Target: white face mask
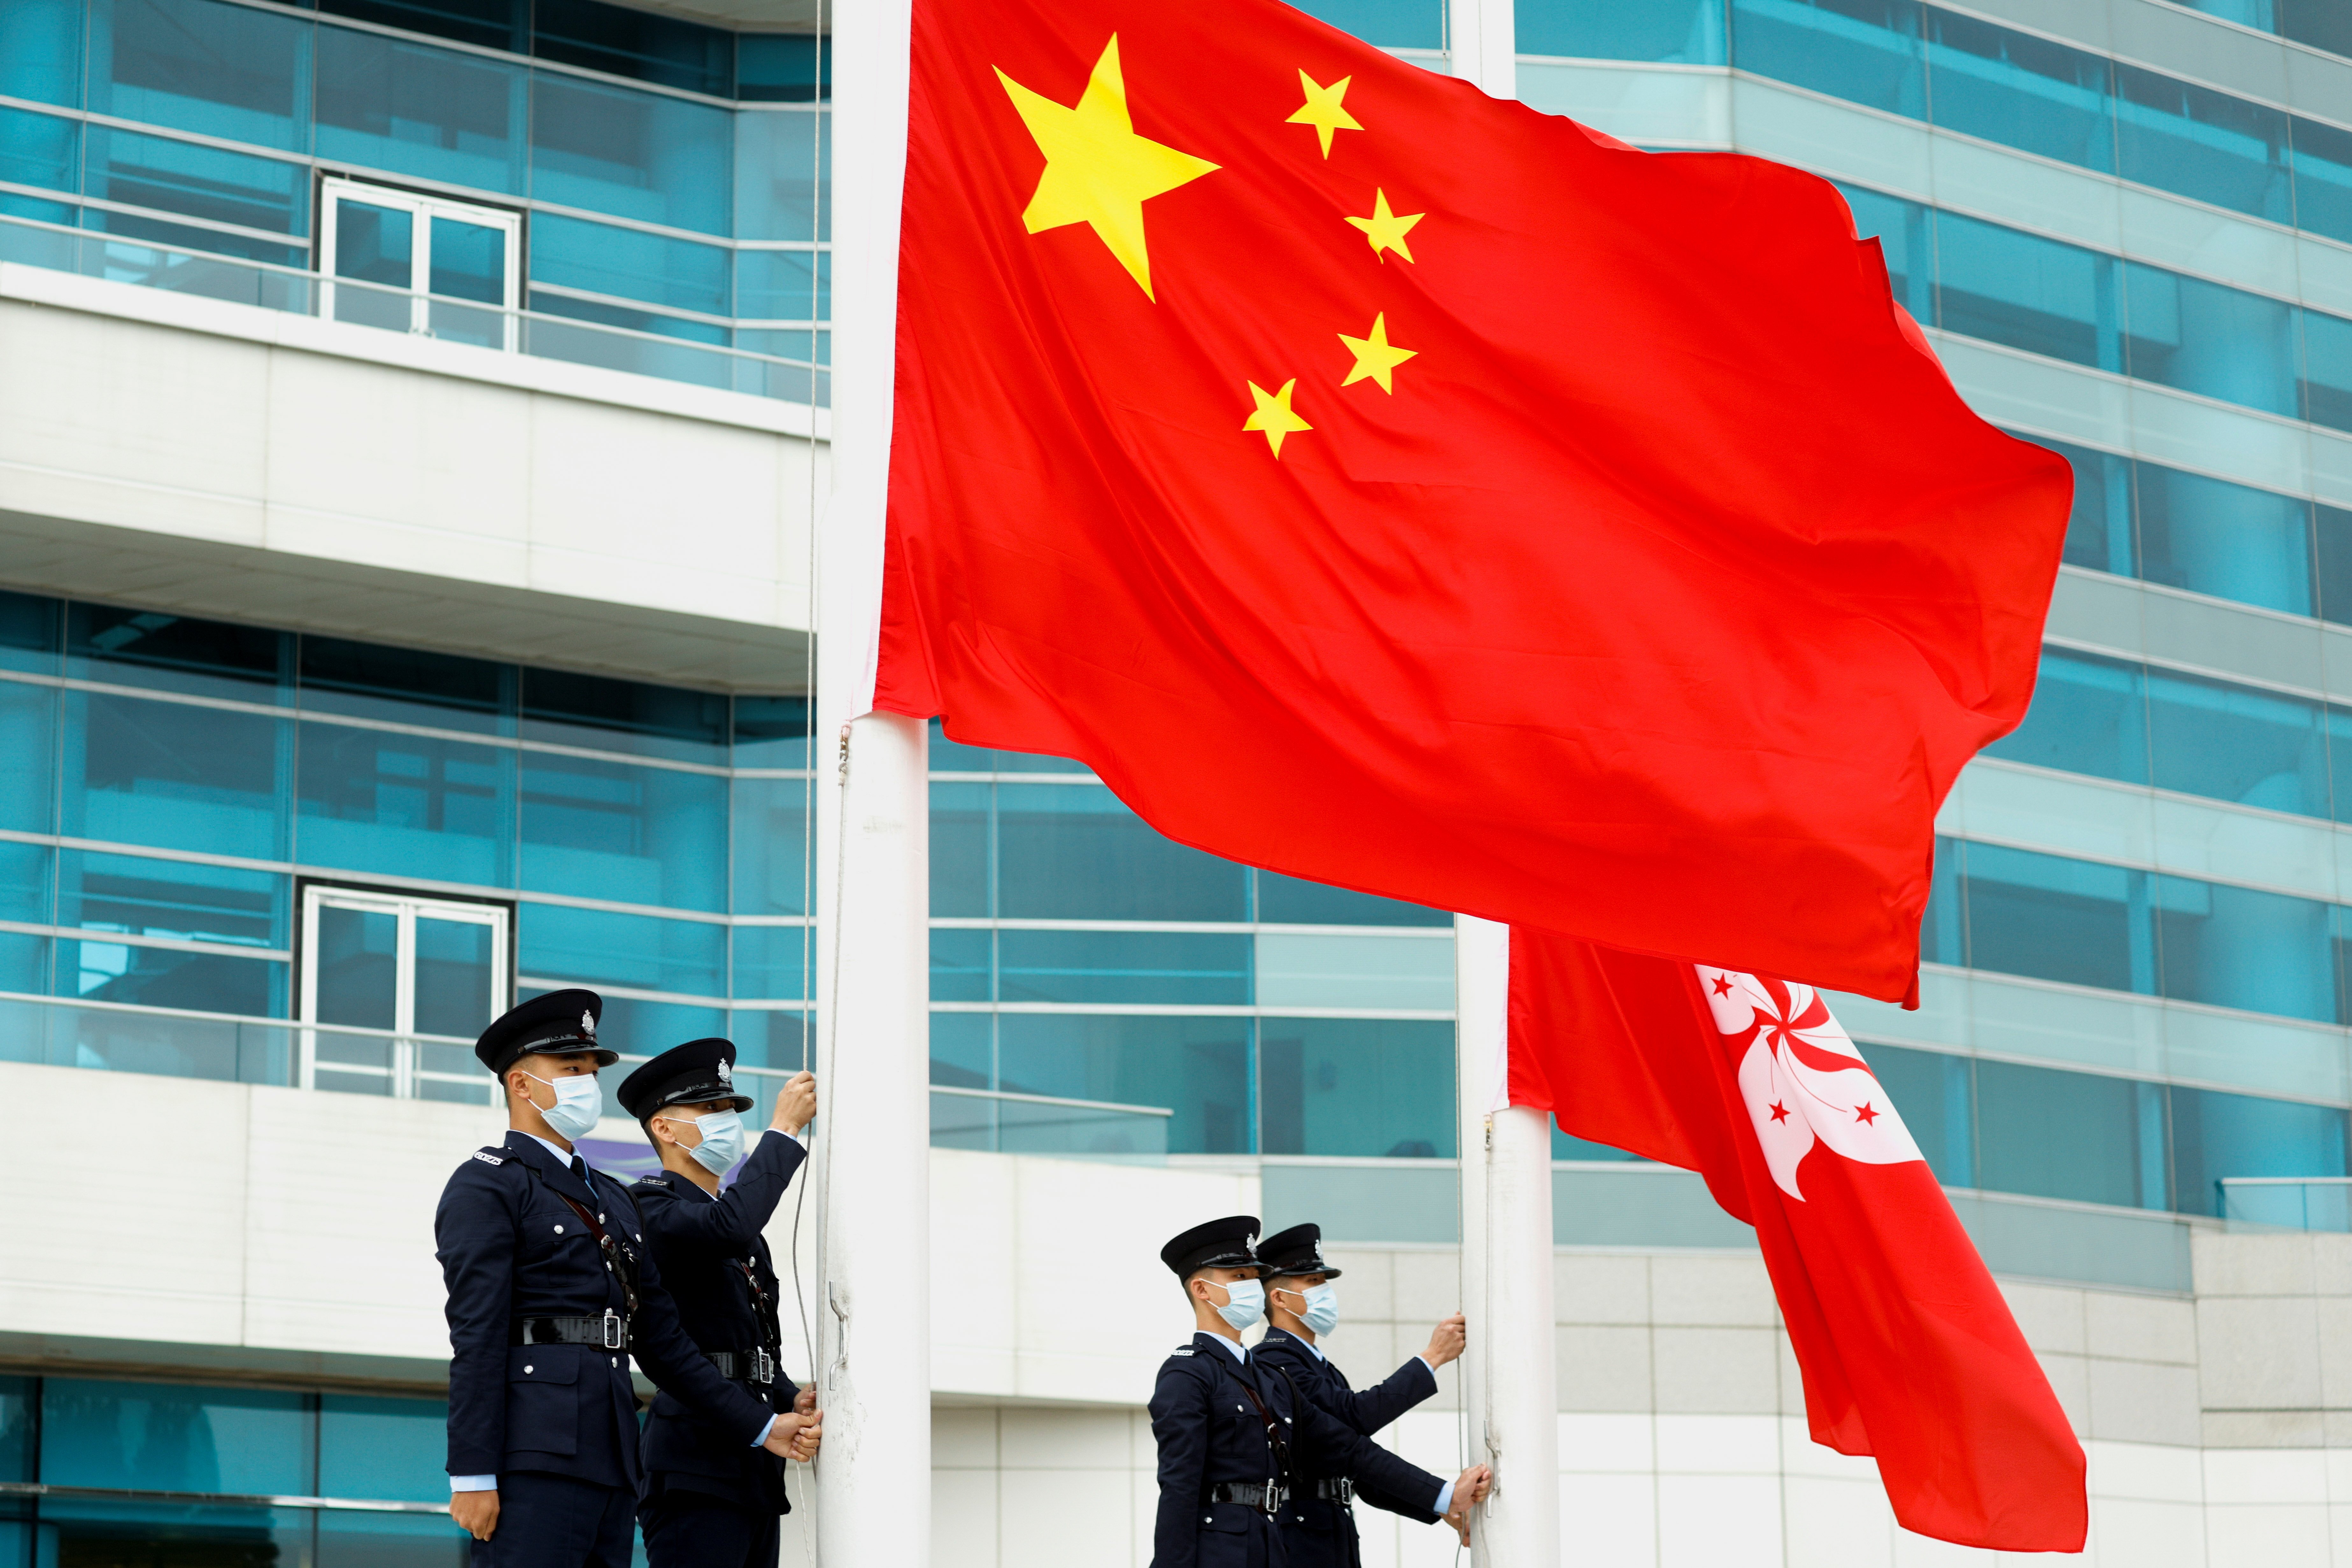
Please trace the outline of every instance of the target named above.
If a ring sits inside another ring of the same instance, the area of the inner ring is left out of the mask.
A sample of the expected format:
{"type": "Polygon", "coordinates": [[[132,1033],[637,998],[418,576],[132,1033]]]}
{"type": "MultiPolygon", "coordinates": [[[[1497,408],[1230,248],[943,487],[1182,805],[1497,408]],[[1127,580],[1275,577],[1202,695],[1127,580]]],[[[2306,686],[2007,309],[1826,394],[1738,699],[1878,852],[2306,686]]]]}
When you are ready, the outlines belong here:
{"type": "Polygon", "coordinates": [[[525,1076],[548,1085],[554,1092],[557,1103],[551,1108],[541,1108],[542,1116],[556,1133],[568,1140],[575,1140],[593,1131],[602,1117],[601,1086],[593,1074],[572,1075],[558,1080],[544,1079],[525,1070],[525,1076]]]}
{"type": "Polygon", "coordinates": [[[1265,1294],[1262,1283],[1255,1279],[1231,1282],[1224,1287],[1229,1298],[1227,1303],[1215,1309],[1222,1319],[1237,1332],[1244,1331],[1257,1323],[1264,1315],[1265,1294]]]}
{"type": "Polygon", "coordinates": [[[688,1151],[691,1157],[715,1175],[722,1175],[742,1159],[745,1147],[744,1131],[740,1113],[730,1109],[705,1113],[698,1120],[666,1117],[662,1120],[696,1126],[703,1142],[688,1151]]]}
{"type": "Polygon", "coordinates": [[[1336,1288],[1327,1282],[1308,1288],[1302,1293],[1303,1304],[1298,1314],[1305,1325],[1318,1337],[1331,1332],[1338,1323],[1339,1315],[1336,1288]]]}

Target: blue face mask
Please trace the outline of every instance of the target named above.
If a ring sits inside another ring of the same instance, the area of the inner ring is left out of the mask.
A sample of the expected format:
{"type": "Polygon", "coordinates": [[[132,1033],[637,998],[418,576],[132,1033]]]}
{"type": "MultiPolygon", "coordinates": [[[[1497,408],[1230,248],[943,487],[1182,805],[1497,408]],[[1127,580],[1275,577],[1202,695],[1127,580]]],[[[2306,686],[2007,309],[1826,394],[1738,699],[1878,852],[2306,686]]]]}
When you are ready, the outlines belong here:
{"type": "Polygon", "coordinates": [[[542,1079],[526,1070],[526,1076],[547,1085],[554,1091],[556,1102],[552,1108],[541,1108],[541,1112],[551,1130],[565,1140],[576,1140],[593,1131],[602,1116],[601,1087],[593,1074],[573,1075],[556,1080],[542,1079]]]}
{"type": "MultiPolygon", "coordinates": [[[[722,1175],[742,1159],[745,1149],[745,1134],[740,1113],[731,1110],[709,1112],[689,1122],[700,1132],[702,1142],[688,1152],[698,1163],[715,1175],[722,1175]]],[[[684,1121],[690,1119],[663,1118],[674,1121],[684,1121]]]]}
{"type": "Polygon", "coordinates": [[[1338,1323],[1339,1315],[1336,1289],[1328,1282],[1309,1288],[1303,1292],[1303,1304],[1298,1316],[1306,1326],[1318,1337],[1330,1333],[1338,1323]]]}
{"type": "Polygon", "coordinates": [[[1222,1319],[1238,1332],[1246,1330],[1258,1322],[1263,1315],[1265,1300],[1263,1285],[1257,1279],[1233,1281],[1224,1287],[1229,1298],[1227,1303],[1215,1309],[1222,1319]]]}

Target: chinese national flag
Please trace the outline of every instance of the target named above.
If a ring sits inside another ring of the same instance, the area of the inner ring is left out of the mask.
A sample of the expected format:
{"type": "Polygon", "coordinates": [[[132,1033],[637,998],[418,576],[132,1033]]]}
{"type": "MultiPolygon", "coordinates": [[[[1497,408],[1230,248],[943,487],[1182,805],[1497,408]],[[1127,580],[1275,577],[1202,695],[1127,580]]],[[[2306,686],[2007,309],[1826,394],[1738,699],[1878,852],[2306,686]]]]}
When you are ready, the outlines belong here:
{"type": "Polygon", "coordinates": [[[1843,1454],[1874,1456],[1898,1521],[1909,1530],[1961,1544],[2018,1552],[2080,1552],[2087,1531],[2084,1453],[2007,1305],[1881,1085],[1811,986],[1622,952],[1517,927],[1510,933],[1509,1103],[1552,1110],[1563,1131],[1702,1173],[1717,1204],[1755,1228],[1799,1364],[1811,1436],[1843,1454]]]}
{"type": "Polygon", "coordinates": [[[2022,717],[2069,505],[2066,465],[1973,417],[1891,297],[1882,261],[1827,182],[1750,156],[1645,153],[1382,54],[1273,0],[1180,5],[1111,0],[915,0],[887,558],[875,702],[969,743],[1081,758],[1161,833],[1215,853],[1297,876],[1655,952],[1716,958],[1894,999],[1912,983],[1936,807],[1965,760],[2022,717]]]}

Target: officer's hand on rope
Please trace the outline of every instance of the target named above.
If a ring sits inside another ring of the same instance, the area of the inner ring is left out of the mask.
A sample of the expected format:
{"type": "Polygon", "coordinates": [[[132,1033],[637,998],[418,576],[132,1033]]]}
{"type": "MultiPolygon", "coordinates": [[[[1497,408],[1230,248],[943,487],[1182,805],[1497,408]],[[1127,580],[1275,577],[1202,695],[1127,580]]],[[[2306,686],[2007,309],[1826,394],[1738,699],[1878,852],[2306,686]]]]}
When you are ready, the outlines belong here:
{"type": "Polygon", "coordinates": [[[816,1409],[816,1393],[814,1384],[800,1389],[793,1403],[793,1412],[803,1415],[813,1415],[816,1409]]]}
{"type": "Polygon", "coordinates": [[[450,1512],[454,1521],[477,1540],[488,1542],[497,1528],[499,1510],[499,1497],[496,1489],[456,1492],[451,1495],[450,1512]]]}
{"type": "Polygon", "coordinates": [[[814,1454],[821,1433],[821,1415],[803,1415],[796,1412],[776,1415],[763,1446],[766,1450],[781,1457],[805,1460],[814,1454]]]}
{"type": "Polygon", "coordinates": [[[822,1417],[820,1413],[797,1435],[793,1445],[792,1457],[803,1462],[814,1461],[821,1442],[821,1426],[822,1417]]]}
{"type": "Polygon", "coordinates": [[[814,1076],[803,1069],[791,1077],[777,1095],[771,1126],[789,1136],[795,1135],[814,1119],[816,1111],[816,1090],[814,1076]]]}
{"type": "Polygon", "coordinates": [[[1423,1357],[1433,1369],[1458,1358],[1463,1353],[1466,1338],[1465,1315],[1458,1311],[1437,1323],[1423,1357]]]}
{"type": "Polygon", "coordinates": [[[1444,1517],[1445,1522],[1454,1528],[1464,1546],[1469,1545],[1471,1538],[1471,1511],[1487,1494],[1491,1488],[1491,1471],[1487,1466],[1478,1465],[1465,1469],[1455,1482],[1451,1509],[1444,1517]]]}

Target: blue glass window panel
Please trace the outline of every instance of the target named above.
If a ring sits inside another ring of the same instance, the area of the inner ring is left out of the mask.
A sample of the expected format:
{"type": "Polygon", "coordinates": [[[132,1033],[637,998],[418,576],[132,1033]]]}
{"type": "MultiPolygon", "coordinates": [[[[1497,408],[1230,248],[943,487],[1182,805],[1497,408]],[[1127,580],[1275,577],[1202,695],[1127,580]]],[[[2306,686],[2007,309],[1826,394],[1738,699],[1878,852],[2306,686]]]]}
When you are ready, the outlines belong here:
{"type": "Polygon", "coordinates": [[[1330,924],[1388,926],[1449,926],[1454,921],[1452,913],[1263,870],[1255,871],[1257,921],[1271,923],[1330,924]]]}
{"type": "Polygon", "coordinates": [[[463,222],[442,215],[434,219],[429,235],[430,252],[427,288],[435,295],[491,305],[503,305],[506,298],[505,233],[501,228],[463,222]]]}
{"type": "Polygon", "coordinates": [[[52,832],[57,783],[56,761],[57,697],[56,689],[0,682],[0,756],[7,760],[0,771],[0,826],[18,831],[52,832]]]}
{"type": "Polygon", "coordinates": [[[929,996],[932,1001],[986,1001],[993,999],[993,931],[985,929],[950,928],[932,930],[929,934],[929,996]]]}
{"type": "Polygon", "coordinates": [[[0,590],[0,668],[43,674],[58,672],[63,602],[41,596],[0,590]]]}
{"type": "Polygon", "coordinates": [[[2316,613],[2323,618],[2338,624],[2352,622],[2352,510],[2315,504],[2313,511],[2315,543],[2315,595],[2317,601],[2316,613]]]}
{"type": "Polygon", "coordinates": [[[1179,1017],[1118,1016],[998,1014],[998,1088],[1008,1091],[1172,1109],[1167,1146],[1171,1153],[1243,1153],[1254,1152],[1250,1069],[1252,1021],[1245,1017],[1179,1017]]]}
{"type": "Polygon", "coordinates": [[[535,72],[531,116],[531,195],[534,199],[689,230],[726,236],[730,223],[732,115],[726,110],[631,89],[535,72]]]}
{"type": "Polygon", "coordinates": [[[827,320],[830,315],[830,252],[742,250],[736,255],[736,316],[751,320],[827,320]]]}
{"type": "Polygon", "coordinates": [[[2134,263],[2125,263],[2128,374],[2193,393],[2293,417],[2299,416],[2294,309],[2284,302],[2134,263]]]}
{"type": "Polygon", "coordinates": [[[1928,229],[1929,209],[1921,205],[1840,182],[1839,188],[1847,200],[1860,237],[1878,239],[1893,297],[1918,321],[1934,321],[1934,264],[1928,229]]]}
{"type": "Polygon", "coordinates": [[[2273,28],[2283,36],[2339,56],[2352,57],[2352,16],[2333,0],[2276,0],[2273,28]]]}
{"type": "Polygon", "coordinates": [[[66,694],[61,830],[72,837],[272,860],[287,858],[287,802],[291,748],[288,724],[266,716],[74,690],[66,694]]]}
{"type": "Polygon", "coordinates": [[[1964,1057],[1870,1044],[1864,1050],[1869,1066],[1896,1109],[1938,1182],[1947,1186],[1976,1187],[1973,1076],[1971,1060],[1964,1057]]]}
{"type": "Polygon", "coordinates": [[[327,1394],[320,1398],[318,1495],[342,1499],[433,1501],[446,1501],[446,1402],[437,1400],[327,1394]]]}
{"type": "Polygon", "coordinates": [[[50,880],[54,851],[48,846],[0,839],[0,920],[38,924],[50,923],[50,880]]]}
{"type": "Polygon", "coordinates": [[[1726,64],[1727,49],[1724,0],[1658,0],[1636,6],[1613,0],[1525,0],[1515,10],[1517,51],[1522,55],[1620,59],[1706,65],[1726,64]]]}
{"type": "Polygon", "coordinates": [[[2300,387],[2304,418],[2333,429],[2352,430],[2352,321],[2305,309],[2300,313],[2304,332],[2304,367],[2300,387]]]}
{"type": "Polygon", "coordinates": [[[2126,576],[2137,575],[2133,532],[2132,462],[2126,458],[2041,437],[2022,437],[2065,457],[2073,471],[2074,485],[2063,559],[2069,564],[2126,576]]]}
{"type": "Polygon", "coordinates": [[[716,247],[539,212],[531,220],[530,269],[531,280],[719,316],[729,314],[729,252],[716,247]]]}
{"type": "Polygon", "coordinates": [[[81,102],[81,51],[84,31],[83,5],[77,0],[16,0],[0,10],[0,95],[78,108],[81,102]]]}
{"type": "Polygon", "coordinates": [[[1245,921],[1247,892],[1244,868],[1164,839],[1103,787],[1095,785],[999,784],[996,787],[999,913],[1006,918],[1046,919],[1245,921]]]}
{"type": "MultiPolygon", "coordinates": [[[[451,1529],[446,1520],[412,1514],[396,1514],[345,1510],[321,1510],[317,1512],[318,1563],[323,1565],[398,1564],[400,1568],[464,1568],[470,1560],[467,1548],[467,1538],[451,1529]]],[[[446,1494],[446,1473],[437,1471],[426,1479],[437,1481],[446,1494]]]]}
{"type": "Polygon", "coordinates": [[[2110,173],[2116,168],[2110,64],[2104,57],[1931,6],[1927,13],[1933,120],[1937,125],[2074,164],[2110,173]]]}
{"type": "Polygon", "coordinates": [[[814,931],[804,926],[739,926],[732,929],[734,997],[796,1000],[810,997],[809,973],[814,962],[814,931]]]}
{"type": "Polygon", "coordinates": [[[289,946],[290,879],[279,873],[90,851],[61,851],[57,924],[92,931],[274,949],[289,946]]]}
{"type": "Polygon", "coordinates": [[[1250,999],[1251,938],[1245,934],[1184,932],[1006,929],[998,932],[1000,995],[1005,1001],[1079,1004],[1245,1005],[1250,999]]]}
{"type": "Polygon", "coordinates": [[[1973,843],[1963,847],[1969,963],[1973,967],[2053,981],[2147,994],[2156,988],[2145,872],[1973,843]]]}
{"type": "Polygon", "coordinates": [[[2140,574],[2147,580],[2294,615],[2313,613],[2312,557],[2308,504],[2303,500],[2142,462],[2136,465],[2140,574]]]}
{"type": "Polygon", "coordinates": [[[69,192],[78,188],[79,162],[79,122],[55,116],[15,109],[0,108],[0,180],[69,192]]]}
{"type": "Polygon", "coordinates": [[[530,85],[529,70],[517,65],[349,28],[327,26],[318,34],[318,155],[360,166],[508,195],[523,195],[527,175],[526,127],[530,85]]]}
{"type": "MultiPolygon", "coordinates": [[[[303,165],[92,124],[88,132],[84,191],[93,196],[187,216],[299,236],[308,233],[308,171],[303,165]]],[[[207,237],[208,247],[222,250],[234,236],[207,237]]]]}
{"type": "Polygon", "coordinates": [[[741,111],[735,118],[735,237],[752,240],[830,239],[830,196],[831,118],[828,110],[741,111]]]}
{"type": "Polygon", "coordinates": [[[35,1381],[27,1376],[0,1377],[0,1479],[23,1485],[37,1479],[34,1412],[35,1381]]]}
{"type": "Polygon", "coordinates": [[[810,766],[811,703],[805,696],[736,696],[732,703],[733,764],[740,768],[806,768],[810,766]]]}
{"type": "MultiPolygon", "coordinates": [[[[599,1035],[611,1047],[635,1056],[652,1056],[680,1043],[725,1035],[728,1015],[716,1000],[708,1006],[607,994],[599,1035]]],[[[620,1069],[625,1074],[630,1064],[623,1064],[620,1069]]],[[[526,987],[526,994],[539,994],[526,987]]],[[[613,1090],[607,1088],[608,1104],[613,1090]]]]}
{"type": "Polygon", "coordinates": [[[530,52],[529,0],[318,0],[315,8],[323,15],[343,16],[516,54],[530,52]]]}
{"type": "Polygon", "coordinates": [[[1609,1162],[1612,1163],[1641,1162],[1643,1157],[1610,1145],[1595,1142],[1567,1133],[1555,1123],[1552,1129],[1551,1142],[1551,1158],[1556,1161],[1609,1162]]]}
{"type": "Polygon", "coordinates": [[[1909,0],[1732,0],[1732,61],[1739,68],[1897,114],[1923,120],[1927,112],[1927,74],[1920,34],[1921,5],[1909,0]]]}
{"type": "MultiPolygon", "coordinates": [[[[79,210],[69,203],[50,201],[0,191],[0,215],[70,228],[78,225],[79,210]]],[[[13,233],[5,237],[8,244],[39,247],[40,258],[62,254],[66,245],[59,237],[13,233]]],[[[26,255],[22,258],[36,265],[47,265],[47,260],[26,255]]]]}
{"type": "Polygon", "coordinates": [[[2280,811],[2326,817],[2328,814],[2327,759],[2322,705],[2287,695],[2152,669],[2147,676],[2152,781],[2158,787],[2280,811]]]}
{"type": "Polygon", "coordinates": [[[518,673],[513,666],[457,656],[307,635],[299,638],[299,703],[306,710],[436,728],[509,736],[513,731],[518,673]]]}
{"type": "Polygon", "coordinates": [[[983,784],[934,783],[929,785],[929,841],[930,914],[940,917],[983,917],[994,914],[992,871],[991,786],[983,784]]]}
{"type": "Polygon", "coordinates": [[[830,98],[833,40],[829,35],[738,33],[735,97],[742,102],[817,102],[830,98]]]}
{"type": "Polygon", "coordinates": [[[2346,1111],[2337,1108],[2178,1087],[2172,1089],[2173,1149],[2179,1209],[2189,1214],[2221,1215],[2219,1180],[2224,1177],[2342,1177],[2347,1173],[2346,1111]]]}
{"type": "Polygon", "coordinates": [[[314,1512],[309,1510],[196,1503],[116,1502],[53,1496],[42,1500],[37,1527],[40,1563],[154,1562],[163,1552],[163,1560],[238,1564],[294,1564],[311,1561],[314,1512]]]}
{"type": "MultiPolygon", "coordinates": [[[[27,994],[42,994],[49,990],[50,938],[17,932],[0,932],[0,989],[27,994]]],[[[12,1029],[0,1034],[0,1059],[36,1061],[42,1059],[39,1029],[12,1029]]]]}
{"type": "Polygon", "coordinates": [[[1444,44],[1444,0],[1307,0],[1297,8],[1366,42],[1383,47],[1436,49],[1444,44]]]}
{"type": "Polygon", "coordinates": [[[2137,784],[2149,783],[2147,720],[2143,676],[2138,665],[2045,646],[2032,703],[2020,728],[1985,748],[1987,755],[2137,784]]]}
{"type": "Polygon", "coordinates": [[[2290,122],[2295,222],[2300,228],[2343,240],[2352,240],[2352,132],[2299,118],[2290,122]]]}
{"type": "Polygon", "coordinates": [[[213,0],[93,0],[89,16],[91,54],[89,107],[95,111],[259,146],[309,152],[310,47],[313,26],[308,19],[213,0]]]}
{"type": "Polygon", "coordinates": [[[2101,253],[1952,214],[1937,213],[1934,220],[1938,261],[1936,322],[1948,331],[2107,371],[2123,369],[2116,333],[2116,259],[2101,253]]]}
{"type": "Polygon", "coordinates": [[[593,70],[715,97],[730,96],[734,82],[735,36],[731,31],[594,0],[534,0],[532,49],[538,57],[593,70]]]}
{"type": "Polygon", "coordinates": [[[807,913],[811,890],[808,875],[809,782],[803,778],[737,778],[732,784],[733,841],[733,908],[735,913],[759,915],[807,913]]]}
{"type": "Polygon", "coordinates": [[[2249,889],[2165,877],[2158,879],[2158,914],[2163,994],[2177,999],[2324,1022],[2336,1022],[2336,1006],[2329,905],[2249,889]]]}
{"type": "Polygon", "coordinates": [[[1939,836],[1935,841],[1929,900],[1922,917],[1920,962],[1958,967],[1967,963],[1965,898],[1960,873],[1965,852],[1959,840],[1939,836]]]}
{"type": "Polygon", "coordinates": [[[929,1019],[929,1083],[984,1089],[994,1086],[994,1015],[982,1013],[933,1013],[929,1019]]]}
{"type": "MultiPolygon", "coordinates": [[[[187,258],[171,252],[194,252],[231,257],[298,269],[309,266],[311,255],[307,245],[280,244],[250,236],[164,221],[142,215],[84,207],[78,212],[81,228],[131,243],[108,245],[105,251],[105,277],[151,287],[179,288],[179,269],[188,265],[187,258]]],[[[220,280],[216,270],[197,273],[212,286],[220,280]]]]}
{"type": "Polygon", "coordinates": [[[512,749],[331,724],[300,725],[296,788],[296,858],[308,865],[494,887],[514,885],[517,758],[512,749]]]}
{"type": "MultiPolygon", "coordinates": [[[[733,336],[726,326],[629,307],[614,305],[534,289],[528,296],[528,310],[543,315],[566,318],[686,342],[727,347],[733,336]]],[[[655,374],[670,379],[728,386],[732,373],[729,361],[691,350],[666,351],[654,344],[614,344],[608,338],[593,349],[551,347],[546,333],[532,339],[528,351],[655,374]]]]}
{"type": "Polygon", "coordinates": [[[2118,129],[2117,171],[2124,178],[2280,223],[2294,221],[2286,157],[2288,115],[2280,110],[2133,66],[2116,67],[2118,129]]]}
{"type": "Polygon", "coordinates": [[[521,887],[619,902],[716,911],[725,910],[728,859],[727,781],[720,776],[526,751],[521,760],[521,887]]]}
{"type": "Polygon", "coordinates": [[[1981,1060],[1976,1063],[1979,1184],[1990,1190],[2129,1207],[2165,1208],[2163,1086],[2131,1080],[1981,1060]]]}
{"type": "Polygon", "coordinates": [[[268,689],[286,687],[292,670],[294,638],[289,634],[246,626],[73,601],[68,606],[65,639],[68,675],[81,679],[229,698],[247,702],[284,701],[284,694],[268,689]]]}
{"type": "Polygon", "coordinates": [[[47,1377],[41,1384],[41,1480],[50,1485],[191,1492],[315,1496],[313,1419],[305,1394],[260,1390],[47,1377]]]}
{"type": "Polygon", "coordinates": [[[519,910],[518,970],[536,979],[717,997],[725,996],[727,928],[721,925],[526,902],[519,910]]]}
{"type": "Polygon", "coordinates": [[[1263,1153],[1342,1157],[1453,1158],[1456,1150],[1454,1097],[1439,1090],[1452,1083],[1454,1071],[1454,1033],[1452,1024],[1433,1021],[1266,1018],[1260,1021],[1259,1115],[1263,1153]]]}
{"type": "Polygon", "coordinates": [[[415,216],[405,207],[392,207],[352,200],[339,201],[335,209],[336,277],[405,289],[412,286],[415,216]]]}
{"type": "MultiPolygon", "coordinates": [[[[810,1066],[808,1014],[796,1010],[738,1009],[729,1015],[730,1037],[738,1047],[738,1064],[790,1072],[810,1066]]],[[[758,1095],[763,1105],[772,1106],[768,1085],[761,1082],[757,1089],[746,1088],[743,1091],[758,1095]]]]}

